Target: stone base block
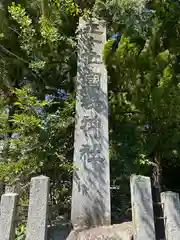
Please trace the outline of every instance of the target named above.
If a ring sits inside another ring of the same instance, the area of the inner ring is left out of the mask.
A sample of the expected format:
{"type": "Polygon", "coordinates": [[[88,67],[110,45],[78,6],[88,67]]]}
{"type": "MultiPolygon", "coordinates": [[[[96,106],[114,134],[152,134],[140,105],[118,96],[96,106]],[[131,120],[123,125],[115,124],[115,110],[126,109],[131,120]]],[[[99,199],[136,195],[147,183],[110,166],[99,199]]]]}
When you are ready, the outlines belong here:
{"type": "Polygon", "coordinates": [[[71,231],[71,232],[66,240],[133,240],[133,233],[132,222],[123,222],[125,223],[115,225],[98,227],[87,230],[86,230],[79,232],[74,231],[76,230],[71,231]]]}

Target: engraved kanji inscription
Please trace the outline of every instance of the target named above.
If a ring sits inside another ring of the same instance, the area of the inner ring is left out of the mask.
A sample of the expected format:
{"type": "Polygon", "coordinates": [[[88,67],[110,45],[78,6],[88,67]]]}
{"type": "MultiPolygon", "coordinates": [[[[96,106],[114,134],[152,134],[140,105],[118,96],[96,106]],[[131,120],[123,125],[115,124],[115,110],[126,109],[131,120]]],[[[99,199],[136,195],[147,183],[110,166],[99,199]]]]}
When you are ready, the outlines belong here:
{"type": "Polygon", "coordinates": [[[105,159],[101,156],[101,144],[95,143],[93,145],[87,144],[83,144],[81,150],[80,149],[81,155],[81,160],[87,161],[88,163],[93,162],[104,162],[105,159]]]}
{"type": "Polygon", "coordinates": [[[83,120],[81,122],[81,130],[82,128],[85,134],[85,137],[94,137],[96,140],[100,138],[101,130],[101,120],[98,116],[97,114],[96,114],[93,119],[91,116],[84,116],[83,120]]]}

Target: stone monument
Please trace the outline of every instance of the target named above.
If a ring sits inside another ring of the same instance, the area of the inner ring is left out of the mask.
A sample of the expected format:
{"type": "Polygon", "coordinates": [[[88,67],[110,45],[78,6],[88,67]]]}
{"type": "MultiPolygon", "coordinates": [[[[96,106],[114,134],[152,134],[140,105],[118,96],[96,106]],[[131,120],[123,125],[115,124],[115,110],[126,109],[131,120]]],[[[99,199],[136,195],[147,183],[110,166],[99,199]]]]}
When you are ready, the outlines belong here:
{"type": "Polygon", "coordinates": [[[104,225],[110,225],[110,184],[109,161],[108,124],[108,105],[107,82],[107,72],[102,60],[102,53],[106,39],[106,26],[104,21],[100,21],[96,19],[86,19],[81,18],[79,23],[78,44],[77,82],[76,83],[76,123],[75,130],[74,153],[74,168],[72,197],[71,218],[74,229],[84,229],[104,225]]]}

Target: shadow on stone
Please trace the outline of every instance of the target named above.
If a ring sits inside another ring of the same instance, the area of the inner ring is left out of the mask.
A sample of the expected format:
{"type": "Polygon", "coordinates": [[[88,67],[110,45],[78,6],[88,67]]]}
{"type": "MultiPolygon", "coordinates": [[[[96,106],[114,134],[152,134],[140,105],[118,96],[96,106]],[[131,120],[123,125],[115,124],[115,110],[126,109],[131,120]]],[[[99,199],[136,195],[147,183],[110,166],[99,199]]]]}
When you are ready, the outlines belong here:
{"type": "Polygon", "coordinates": [[[72,222],[74,226],[83,229],[103,225],[110,225],[110,187],[109,164],[108,116],[107,78],[107,72],[102,61],[101,51],[106,40],[106,26],[97,20],[90,20],[85,21],[81,18],[78,37],[78,57],[76,91],[76,124],[74,150],[74,164],[77,170],[74,170],[73,179],[72,208],[72,222]]]}

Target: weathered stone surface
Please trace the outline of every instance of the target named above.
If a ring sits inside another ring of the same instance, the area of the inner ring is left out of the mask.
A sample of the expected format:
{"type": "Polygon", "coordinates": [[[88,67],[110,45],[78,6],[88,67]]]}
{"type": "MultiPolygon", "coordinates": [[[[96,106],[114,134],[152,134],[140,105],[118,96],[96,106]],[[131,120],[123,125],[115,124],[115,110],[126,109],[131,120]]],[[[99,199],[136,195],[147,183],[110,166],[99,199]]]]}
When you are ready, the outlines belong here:
{"type": "Polygon", "coordinates": [[[77,232],[73,230],[68,237],[67,240],[132,240],[133,234],[132,223],[130,222],[125,222],[125,223],[113,225],[111,226],[103,226],[94,228],[77,233],[77,232]]]}
{"type": "Polygon", "coordinates": [[[14,239],[15,227],[15,222],[16,214],[18,199],[18,194],[13,193],[9,193],[7,194],[3,194],[1,198],[0,219],[0,239],[3,240],[10,240],[14,239]]]}
{"type": "Polygon", "coordinates": [[[79,232],[74,230],[72,230],[66,239],[67,240],[77,240],[77,239],[79,232]]]}
{"type": "Polygon", "coordinates": [[[44,176],[40,176],[32,178],[31,182],[30,195],[29,205],[28,214],[28,219],[26,233],[26,240],[46,240],[47,230],[47,216],[48,206],[49,186],[49,178],[44,176]]]}
{"type": "Polygon", "coordinates": [[[154,220],[153,207],[152,198],[151,185],[150,178],[148,177],[142,176],[132,175],[130,180],[131,188],[131,193],[132,213],[132,217],[134,233],[134,238],[137,240],[147,240],[145,239],[151,240],[155,240],[155,231],[154,220]]]}
{"type": "Polygon", "coordinates": [[[106,27],[104,22],[95,19],[83,20],[81,17],[79,24],[78,51],[78,66],[77,73],[76,96],[76,123],[75,130],[74,153],[74,164],[76,168],[73,178],[72,205],[71,220],[74,228],[84,229],[84,228],[110,224],[110,183],[109,162],[108,117],[107,77],[107,72],[102,60],[102,53],[105,41],[106,41],[106,27]]]}
{"type": "Polygon", "coordinates": [[[163,204],[164,213],[164,217],[166,217],[165,222],[166,239],[169,240],[175,240],[180,239],[180,205],[179,194],[177,193],[172,192],[168,191],[169,192],[165,192],[161,193],[161,200],[163,204]]]}

